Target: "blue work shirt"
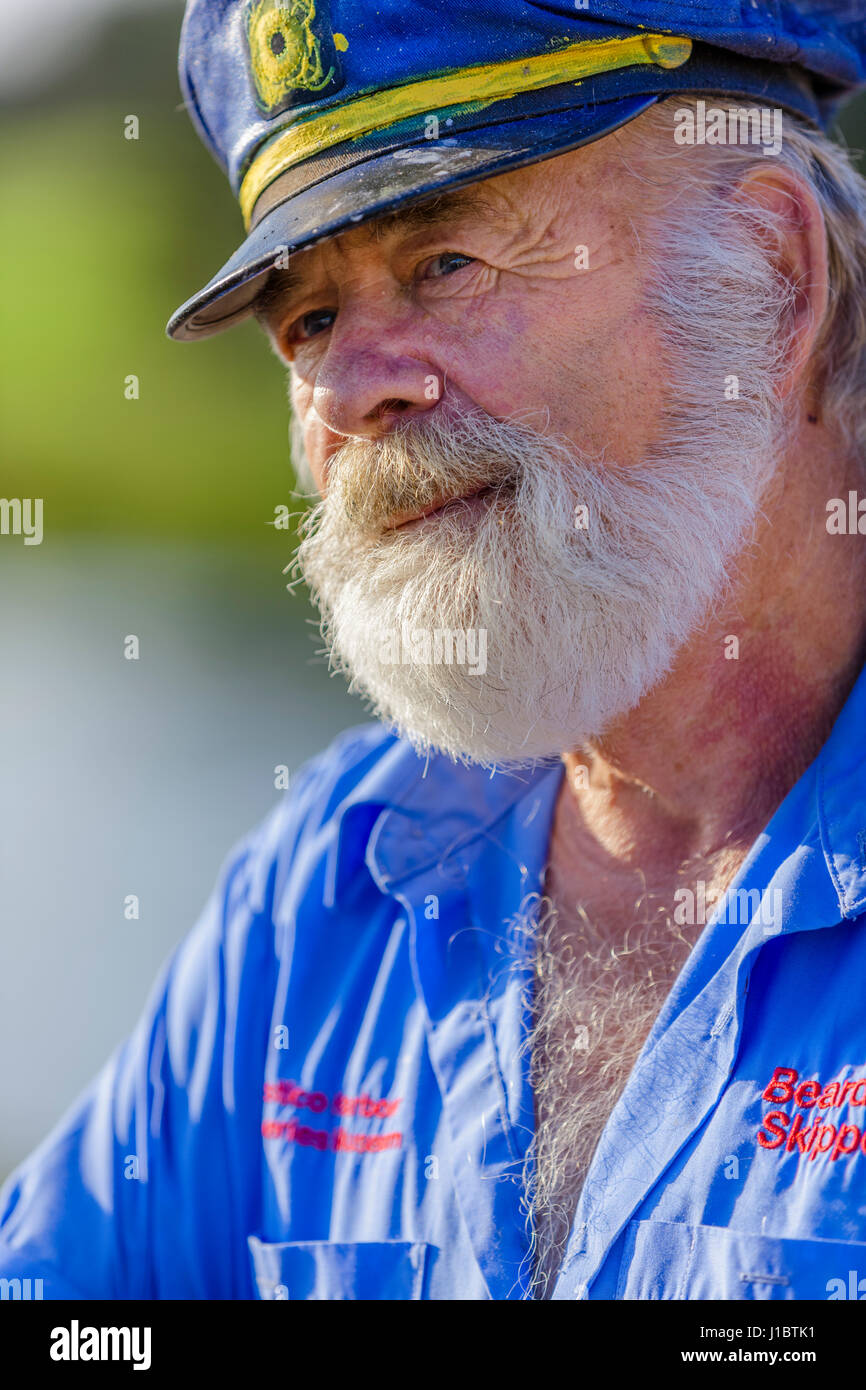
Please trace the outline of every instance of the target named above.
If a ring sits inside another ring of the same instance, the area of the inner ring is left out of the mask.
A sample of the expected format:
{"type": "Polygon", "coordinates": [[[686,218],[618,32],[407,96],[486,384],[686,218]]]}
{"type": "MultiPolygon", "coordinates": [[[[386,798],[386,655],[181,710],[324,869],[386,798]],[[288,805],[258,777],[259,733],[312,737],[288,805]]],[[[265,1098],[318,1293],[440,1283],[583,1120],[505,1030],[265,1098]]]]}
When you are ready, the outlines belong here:
{"type": "MultiPolygon", "coordinates": [[[[45,1142],[8,1180],[0,1201],[0,1277],[42,1280],[43,1297],[229,1299],[521,1299],[531,1279],[521,1173],[535,1123],[525,1042],[531,1017],[531,962],[508,926],[542,886],[562,764],[506,776],[420,757],[388,731],[370,725],[345,734],[306,766],[269,819],[232,854],[200,922],[168,961],[135,1032],[45,1142]]],[[[859,679],[822,752],[785,799],[712,915],[668,997],[601,1137],[581,1195],[554,1298],[820,1299],[866,1295],[866,674],[859,679]]]]}

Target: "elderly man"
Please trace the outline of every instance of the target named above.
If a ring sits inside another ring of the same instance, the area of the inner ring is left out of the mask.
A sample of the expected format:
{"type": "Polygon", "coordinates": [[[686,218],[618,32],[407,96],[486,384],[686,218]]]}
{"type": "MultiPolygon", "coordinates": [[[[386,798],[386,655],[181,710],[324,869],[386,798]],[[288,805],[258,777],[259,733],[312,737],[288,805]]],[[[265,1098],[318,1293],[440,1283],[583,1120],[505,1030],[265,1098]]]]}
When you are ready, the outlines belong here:
{"type": "Polygon", "coordinates": [[[137,1032],[5,1192],[3,1274],[43,1279],[47,1296],[175,1298],[849,1298],[849,1270],[866,1270],[866,838],[866,552],[863,409],[866,398],[866,186],[822,129],[841,96],[866,78],[866,25],[852,5],[754,3],[715,20],[693,5],[470,0],[450,11],[427,3],[191,0],[183,34],[182,71],[189,110],[238,191],[250,233],[231,261],[170,323],[173,337],[200,338],[254,312],[289,371],[297,463],[320,498],[305,520],[295,575],[309,582],[330,655],[378,716],[308,763],[275,813],[231,858],[204,917],[167,966],[137,1032]]]}

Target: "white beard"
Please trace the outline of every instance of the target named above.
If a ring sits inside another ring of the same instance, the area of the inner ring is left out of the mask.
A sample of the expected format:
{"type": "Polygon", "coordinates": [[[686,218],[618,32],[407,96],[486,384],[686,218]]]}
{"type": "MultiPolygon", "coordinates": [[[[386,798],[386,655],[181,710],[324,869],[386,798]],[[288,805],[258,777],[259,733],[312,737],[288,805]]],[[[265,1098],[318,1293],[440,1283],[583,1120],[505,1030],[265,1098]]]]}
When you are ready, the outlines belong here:
{"type": "Polygon", "coordinates": [[[518,765],[576,748],[630,709],[669,671],[677,652],[724,589],[728,567],[754,522],[772,451],[767,428],[743,450],[743,413],[735,409],[728,432],[717,426],[707,448],[683,447],[672,425],[667,452],[630,469],[580,456],[576,449],[520,424],[498,421],[482,413],[423,416],[375,443],[351,440],[335,458],[326,499],[313,511],[296,562],[318,605],[333,662],[369,700],[376,716],[393,725],[421,753],[431,748],[484,765],[518,765]],[[427,505],[438,495],[459,495],[486,481],[496,489],[484,500],[457,504],[407,529],[385,530],[383,520],[427,505]],[[431,660],[430,633],[466,633],[476,660],[431,660]]]}

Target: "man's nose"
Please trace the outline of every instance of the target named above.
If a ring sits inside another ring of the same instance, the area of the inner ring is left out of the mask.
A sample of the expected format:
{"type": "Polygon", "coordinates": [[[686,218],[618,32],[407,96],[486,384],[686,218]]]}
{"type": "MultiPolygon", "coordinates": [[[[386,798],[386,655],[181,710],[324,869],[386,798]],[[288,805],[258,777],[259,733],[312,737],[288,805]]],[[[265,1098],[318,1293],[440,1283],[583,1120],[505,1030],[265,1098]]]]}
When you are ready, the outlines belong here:
{"type": "Polygon", "coordinates": [[[414,316],[354,313],[342,310],[335,321],[327,351],[318,368],[313,395],[313,409],[328,429],[339,435],[376,438],[389,432],[400,419],[425,412],[436,404],[441,394],[441,374],[425,354],[430,350],[414,316]]]}

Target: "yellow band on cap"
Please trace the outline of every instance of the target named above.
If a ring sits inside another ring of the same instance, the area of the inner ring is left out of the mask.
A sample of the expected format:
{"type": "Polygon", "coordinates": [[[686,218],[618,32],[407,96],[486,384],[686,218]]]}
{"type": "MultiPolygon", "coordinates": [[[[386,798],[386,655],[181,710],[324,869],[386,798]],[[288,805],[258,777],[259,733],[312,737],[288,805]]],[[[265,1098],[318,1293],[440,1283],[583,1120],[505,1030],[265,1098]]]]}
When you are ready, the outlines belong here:
{"type": "Polygon", "coordinates": [[[609,40],[583,40],[554,52],[459,69],[443,75],[363,95],[312,116],[277,134],[254,158],[240,186],[240,205],[248,229],[255,203],[266,188],[288,168],[343,141],[387,127],[403,119],[463,104],[480,107],[493,101],[623,67],[650,63],[666,68],[679,67],[689,58],[693,44],[689,38],[650,33],[609,40]]]}

